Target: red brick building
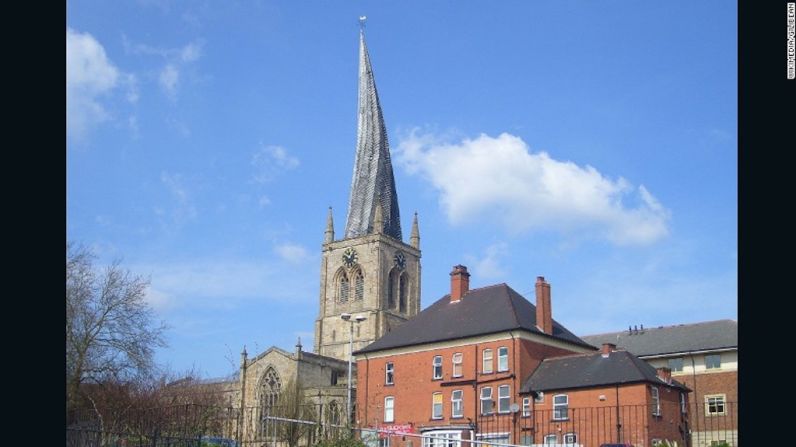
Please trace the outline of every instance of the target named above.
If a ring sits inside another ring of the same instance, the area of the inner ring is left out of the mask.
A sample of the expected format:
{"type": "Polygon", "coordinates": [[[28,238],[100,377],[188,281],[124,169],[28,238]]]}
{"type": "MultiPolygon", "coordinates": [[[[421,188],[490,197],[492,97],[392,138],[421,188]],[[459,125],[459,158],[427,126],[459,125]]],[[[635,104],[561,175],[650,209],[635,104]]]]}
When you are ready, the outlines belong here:
{"type": "MultiPolygon", "coordinates": [[[[469,290],[469,274],[465,266],[456,266],[451,274],[451,292],[405,323],[354,354],[357,361],[357,408],[355,419],[358,427],[383,428],[400,427],[400,431],[426,435],[422,441],[412,437],[389,437],[390,447],[401,447],[410,441],[416,446],[431,447],[460,447],[462,440],[531,445],[544,443],[545,419],[554,412],[561,416],[560,402],[532,398],[550,382],[543,380],[544,374],[555,376],[568,372],[567,361],[556,363],[550,359],[590,359],[601,354],[552,318],[550,286],[541,276],[536,281],[536,306],[505,284],[469,290]],[[534,379],[534,371],[544,371],[543,375],[534,379]]],[[[678,408],[679,393],[668,391],[682,386],[657,379],[653,368],[626,352],[608,355],[625,363],[608,359],[614,368],[594,367],[599,380],[575,386],[549,390],[557,395],[566,390],[573,400],[566,411],[574,411],[570,420],[583,430],[581,436],[587,436],[586,430],[596,433],[597,425],[610,426],[612,420],[580,420],[581,411],[574,406],[580,402],[592,402],[590,396],[595,395],[593,407],[616,407],[616,401],[608,398],[607,386],[613,391],[619,385],[620,404],[649,407],[652,398],[649,383],[658,387],[658,402],[669,411],[671,398],[678,408]],[[631,385],[622,368],[627,361],[637,370],[631,385]]],[[[654,436],[676,440],[677,426],[650,432],[651,419],[639,416],[634,423],[644,427],[640,445],[649,445],[654,436]]],[[[591,438],[611,442],[609,429],[602,429],[605,433],[591,438]]],[[[576,434],[567,445],[600,445],[580,442],[576,434]]],[[[557,435],[558,444],[568,442],[557,435]]]]}
{"type": "Polygon", "coordinates": [[[737,374],[738,364],[737,321],[726,319],[721,320],[647,328],[632,327],[625,331],[585,336],[581,338],[595,346],[610,342],[634,354],[656,367],[670,367],[673,377],[692,390],[689,408],[692,447],[709,447],[715,443],[726,442],[732,446],[738,445],[738,378],[737,374]]]}
{"type": "Polygon", "coordinates": [[[521,444],[536,434],[532,439],[541,444],[570,444],[598,446],[604,443],[625,443],[635,446],[657,445],[664,440],[686,446],[688,430],[688,388],[671,378],[671,371],[667,368],[655,369],[650,365],[627,351],[617,351],[615,345],[605,344],[599,353],[582,354],[545,359],[526,381],[520,391],[523,398],[522,417],[534,417],[531,424],[521,424],[521,444]]]}

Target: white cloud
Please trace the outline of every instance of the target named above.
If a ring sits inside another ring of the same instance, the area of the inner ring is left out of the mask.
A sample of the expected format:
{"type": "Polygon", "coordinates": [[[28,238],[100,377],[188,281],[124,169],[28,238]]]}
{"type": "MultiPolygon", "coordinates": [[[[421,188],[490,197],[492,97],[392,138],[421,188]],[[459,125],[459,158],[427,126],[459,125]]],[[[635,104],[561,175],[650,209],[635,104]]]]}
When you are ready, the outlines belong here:
{"type": "Polygon", "coordinates": [[[202,56],[201,49],[201,43],[195,42],[187,45],[180,50],[180,59],[184,62],[193,62],[198,60],[202,56]]]}
{"type": "Polygon", "coordinates": [[[183,82],[183,75],[186,71],[190,74],[190,65],[201,58],[203,44],[202,40],[191,42],[182,47],[170,48],[140,44],[134,44],[123,34],[123,44],[126,52],[131,54],[149,56],[158,56],[164,60],[165,64],[159,71],[157,79],[161,88],[168,98],[174,101],[177,99],[177,94],[183,82]]]}
{"type": "Polygon", "coordinates": [[[276,253],[284,260],[292,264],[298,264],[304,261],[309,257],[307,249],[297,244],[287,243],[281,243],[275,247],[276,253]]]}
{"type": "Polygon", "coordinates": [[[262,147],[253,154],[251,164],[255,169],[254,180],[259,183],[265,183],[272,180],[281,172],[291,170],[297,167],[300,163],[299,159],[289,154],[287,150],[281,146],[272,145],[262,147]]]}
{"type": "MultiPolygon", "coordinates": [[[[188,189],[181,174],[173,174],[163,171],[161,174],[161,181],[164,185],[170,194],[177,202],[176,206],[172,208],[170,215],[173,223],[177,225],[181,225],[186,222],[195,218],[198,213],[190,197],[188,189]]],[[[156,214],[163,216],[167,213],[161,208],[157,208],[156,214]]]]}
{"type": "Polygon", "coordinates": [[[109,119],[109,115],[99,98],[110,93],[117,85],[120,74],[119,70],[108,58],[102,45],[90,33],[82,33],[67,27],[67,131],[69,135],[79,139],[84,137],[91,128],[109,119]]]}
{"type": "Polygon", "coordinates": [[[505,278],[507,274],[506,268],[502,265],[502,261],[509,254],[508,245],[504,242],[498,242],[490,245],[485,249],[485,253],[479,257],[467,256],[468,261],[472,266],[472,270],[474,275],[479,278],[490,279],[505,278]]]}
{"type": "Polygon", "coordinates": [[[420,135],[415,130],[400,142],[396,159],[410,174],[418,174],[427,179],[440,193],[440,203],[453,225],[488,219],[493,219],[513,233],[538,229],[551,229],[569,233],[577,232],[608,240],[619,245],[652,243],[668,234],[667,223],[670,214],[643,185],[635,189],[626,179],[611,180],[590,166],[581,167],[572,162],[555,160],[545,152],[531,152],[525,141],[505,132],[494,138],[484,134],[472,139],[465,139],[458,143],[448,143],[431,134],[420,135]]]}
{"type": "Polygon", "coordinates": [[[159,78],[159,82],[162,88],[169,98],[173,100],[176,99],[177,90],[180,76],[179,69],[175,66],[171,64],[167,64],[160,73],[159,78]]]}
{"type": "Polygon", "coordinates": [[[264,208],[271,204],[271,201],[269,197],[265,195],[263,195],[259,198],[258,202],[259,206],[263,208],[264,208]]]}
{"type": "Polygon", "coordinates": [[[162,311],[187,307],[194,309],[203,308],[219,308],[228,309],[235,308],[247,301],[257,300],[295,302],[305,300],[309,303],[313,294],[313,287],[317,288],[303,272],[299,272],[280,263],[234,259],[200,259],[183,262],[162,262],[132,265],[130,270],[151,276],[151,286],[147,293],[147,299],[156,310],[162,311]]]}

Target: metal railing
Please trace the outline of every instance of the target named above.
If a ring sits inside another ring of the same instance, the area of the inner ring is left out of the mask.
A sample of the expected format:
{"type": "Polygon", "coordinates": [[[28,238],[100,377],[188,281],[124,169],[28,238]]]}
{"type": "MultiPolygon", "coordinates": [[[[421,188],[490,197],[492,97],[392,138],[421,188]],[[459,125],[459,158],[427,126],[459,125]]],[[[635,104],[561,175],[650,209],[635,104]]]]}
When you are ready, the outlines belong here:
{"type": "MultiPolygon", "coordinates": [[[[371,447],[391,447],[408,446],[408,439],[416,447],[540,446],[545,445],[596,447],[610,443],[623,443],[638,447],[652,446],[656,440],[676,442],[679,447],[708,447],[723,440],[733,447],[738,447],[737,403],[710,406],[691,403],[684,413],[679,405],[662,405],[655,415],[650,405],[636,405],[563,408],[480,415],[464,424],[459,421],[456,425],[470,428],[460,430],[453,440],[438,440],[432,431],[393,434],[379,431],[379,427],[354,427],[353,431],[371,447]]],[[[145,409],[124,408],[105,410],[102,414],[90,409],[73,412],[67,415],[67,447],[152,447],[263,446],[286,447],[310,447],[322,440],[345,438],[353,432],[345,426],[344,409],[337,405],[315,404],[291,408],[281,407],[248,407],[243,409],[189,404],[145,409]]],[[[448,422],[441,420],[440,429],[448,422]]]]}

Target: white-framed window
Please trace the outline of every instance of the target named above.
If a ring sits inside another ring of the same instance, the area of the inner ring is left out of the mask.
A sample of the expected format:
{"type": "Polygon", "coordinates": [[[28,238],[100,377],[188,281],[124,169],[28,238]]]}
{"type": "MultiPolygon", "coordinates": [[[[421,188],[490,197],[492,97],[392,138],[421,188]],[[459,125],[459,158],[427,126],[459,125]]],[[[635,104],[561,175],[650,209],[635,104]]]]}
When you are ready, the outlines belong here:
{"type": "Polygon", "coordinates": [[[393,362],[387,362],[385,366],[385,384],[390,385],[394,384],[394,366],[393,362]]]}
{"type": "Polygon", "coordinates": [[[391,443],[390,444],[391,437],[388,436],[384,438],[380,438],[378,441],[378,447],[390,447],[391,443]]]}
{"type": "Polygon", "coordinates": [[[553,395],[553,420],[564,420],[568,419],[568,396],[564,394],[553,395]]]}
{"type": "Polygon", "coordinates": [[[544,392],[538,392],[535,398],[535,402],[538,403],[544,403],[544,392]]]}
{"type": "Polygon", "coordinates": [[[476,434],[476,440],[481,441],[488,442],[488,444],[477,444],[481,447],[492,447],[493,444],[509,444],[509,433],[505,432],[501,433],[496,433],[476,434]]]}
{"type": "Polygon", "coordinates": [[[563,441],[564,445],[576,445],[577,443],[577,437],[576,433],[567,433],[563,435],[563,441]]]}
{"type": "Polygon", "coordinates": [[[463,417],[463,390],[453,390],[451,396],[451,417],[454,418],[463,417]]]}
{"type": "Polygon", "coordinates": [[[386,396],[384,400],[384,422],[394,422],[394,397],[390,396],[386,396]]]}
{"type": "Polygon", "coordinates": [[[508,363],[508,347],[498,347],[498,372],[503,372],[509,370],[508,363]]]}
{"type": "Polygon", "coordinates": [[[453,366],[452,371],[452,377],[460,377],[463,375],[462,371],[463,353],[455,353],[452,357],[452,362],[453,366]]]}
{"type": "Polygon", "coordinates": [[[433,379],[441,379],[442,377],[442,356],[434,356],[433,361],[433,379]]]}
{"type": "Polygon", "coordinates": [[[481,412],[484,415],[493,413],[492,388],[490,387],[483,387],[480,394],[481,412]]]}
{"type": "Polygon", "coordinates": [[[711,416],[726,415],[726,394],[718,394],[716,395],[708,395],[704,396],[705,402],[705,412],[706,416],[711,416]]]}
{"type": "Polygon", "coordinates": [[[651,407],[653,416],[661,416],[660,406],[659,391],[657,387],[650,387],[651,395],[651,407]]]}
{"type": "Polygon", "coordinates": [[[721,369],[721,354],[709,354],[705,356],[705,369],[721,369]]]}
{"type": "Polygon", "coordinates": [[[558,443],[557,440],[557,435],[555,434],[548,434],[550,435],[545,435],[543,439],[543,445],[555,445],[558,443]]]}
{"type": "Polygon", "coordinates": [[[482,373],[493,373],[493,353],[492,349],[486,349],[483,351],[482,368],[482,373]]]}
{"type": "Polygon", "coordinates": [[[432,398],[432,419],[441,419],[443,416],[443,396],[441,392],[436,392],[438,393],[433,393],[432,398]]]}
{"type": "Polygon", "coordinates": [[[461,430],[435,430],[423,433],[423,434],[427,436],[422,439],[422,447],[461,447],[461,430]]]}
{"type": "Polygon", "coordinates": [[[502,385],[498,387],[498,413],[508,413],[510,410],[510,385],[502,385]]]}
{"type": "Polygon", "coordinates": [[[531,398],[528,397],[524,397],[522,401],[522,417],[527,417],[531,415],[531,398]]]}
{"type": "Polygon", "coordinates": [[[682,415],[687,413],[687,405],[686,396],[684,392],[680,392],[680,407],[682,415]]]}
{"type": "Polygon", "coordinates": [[[684,359],[681,357],[677,357],[679,358],[674,358],[668,359],[668,366],[673,373],[676,372],[681,372],[683,371],[684,359]]]}

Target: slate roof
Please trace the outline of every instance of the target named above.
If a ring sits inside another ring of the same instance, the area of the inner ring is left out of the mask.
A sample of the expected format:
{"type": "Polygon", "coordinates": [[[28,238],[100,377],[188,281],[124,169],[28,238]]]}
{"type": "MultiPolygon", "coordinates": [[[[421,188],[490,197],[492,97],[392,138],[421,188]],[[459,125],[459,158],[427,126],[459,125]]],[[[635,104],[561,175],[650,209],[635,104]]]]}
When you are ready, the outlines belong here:
{"type": "Polygon", "coordinates": [[[687,390],[685,386],[674,380],[669,384],[657,377],[655,368],[631,353],[622,350],[611,352],[608,357],[603,357],[601,352],[545,359],[529,377],[524,380],[520,393],[528,393],[532,391],[538,391],[559,390],[644,382],[687,390]]]}
{"type": "Polygon", "coordinates": [[[398,240],[402,240],[398,202],[385,123],[379,100],[368,51],[365,43],[364,32],[360,31],[359,67],[358,120],[357,143],[345,231],[345,239],[375,233],[374,220],[377,205],[381,204],[383,219],[383,233],[398,240]]]}
{"type": "Polygon", "coordinates": [[[726,348],[737,348],[737,321],[727,319],[690,324],[684,324],[654,328],[647,328],[637,331],[626,331],[583,336],[582,339],[596,347],[600,347],[604,343],[615,343],[617,347],[625,349],[640,357],[670,354],[692,351],[712,350],[726,348]]]}
{"type": "Polygon", "coordinates": [[[450,303],[450,295],[444,296],[411,319],[386,334],[378,340],[355,353],[365,353],[406,346],[457,339],[518,329],[523,329],[533,333],[590,348],[591,346],[579,338],[553,319],[553,336],[543,333],[536,326],[536,307],[506,284],[501,284],[469,290],[458,303],[450,303]]]}

